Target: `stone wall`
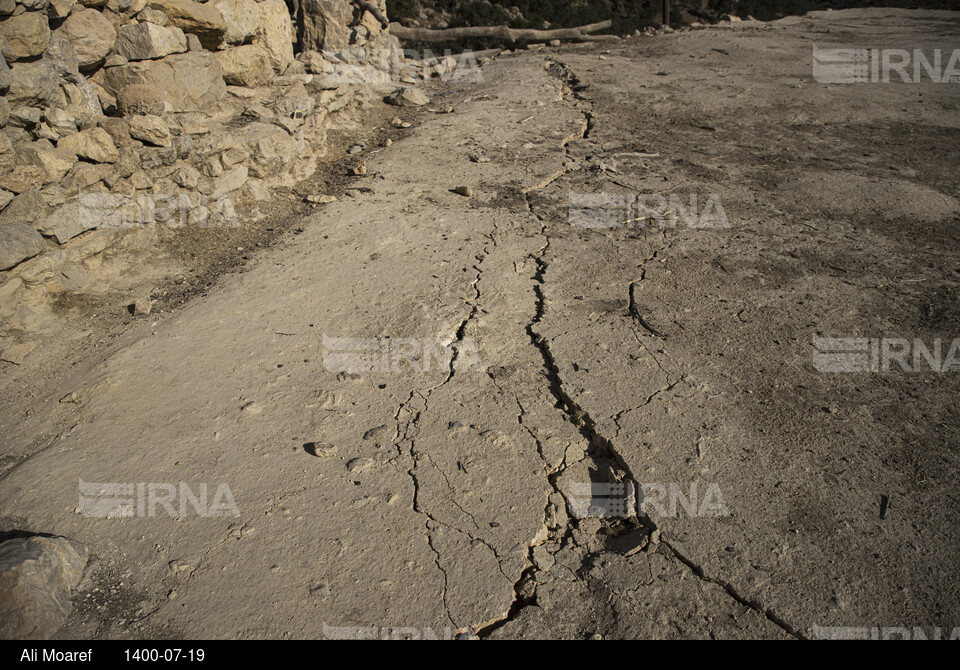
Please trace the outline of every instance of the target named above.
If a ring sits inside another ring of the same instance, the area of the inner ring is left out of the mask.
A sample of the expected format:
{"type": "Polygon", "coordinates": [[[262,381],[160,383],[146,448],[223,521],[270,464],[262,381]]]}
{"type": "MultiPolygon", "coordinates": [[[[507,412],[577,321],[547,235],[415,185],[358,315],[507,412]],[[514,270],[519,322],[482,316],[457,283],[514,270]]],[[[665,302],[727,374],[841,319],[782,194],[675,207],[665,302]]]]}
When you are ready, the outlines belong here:
{"type": "Polygon", "coordinates": [[[119,247],[149,245],[163,226],[243,224],[249,213],[242,208],[270,197],[270,188],[291,185],[311,174],[325,151],[326,135],[344,109],[370,91],[323,76],[323,49],[393,46],[376,14],[386,10],[381,0],[372,14],[349,0],[303,0],[299,29],[283,0],[0,0],[0,305],[0,332],[39,330],[50,320],[50,301],[65,292],[84,291],[95,279],[102,255],[119,247]],[[294,57],[297,35],[311,50],[294,57]]]}

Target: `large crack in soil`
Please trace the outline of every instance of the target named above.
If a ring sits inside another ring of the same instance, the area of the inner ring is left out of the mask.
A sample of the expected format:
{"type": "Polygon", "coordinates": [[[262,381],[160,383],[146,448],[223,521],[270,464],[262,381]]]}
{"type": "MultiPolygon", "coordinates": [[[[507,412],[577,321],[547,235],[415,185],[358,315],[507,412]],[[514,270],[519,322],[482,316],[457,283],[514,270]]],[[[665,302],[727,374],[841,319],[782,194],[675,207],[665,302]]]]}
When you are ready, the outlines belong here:
{"type": "MultiPolygon", "coordinates": [[[[528,212],[539,224],[544,243],[533,257],[537,269],[532,278],[536,299],[535,314],[524,329],[543,362],[555,408],[563,413],[565,420],[574,425],[590,447],[584,460],[590,459],[597,474],[605,484],[631,484],[636,492],[633,513],[623,518],[602,518],[598,534],[613,537],[634,533],[628,555],[647,550],[654,544],[663,544],[673,557],[699,580],[719,587],[738,604],[759,614],[792,637],[805,639],[799,631],[762,604],[742,596],[732,584],[706,574],[704,569],[677,549],[650,517],[642,513],[642,487],[613,442],[620,431],[611,439],[603,435],[591,415],[566,390],[557,359],[551,348],[549,339],[537,330],[546,312],[546,279],[549,267],[550,236],[547,223],[534,209],[531,194],[545,185],[523,192],[528,212]]],[[[524,609],[537,604],[534,576],[538,571],[534,557],[535,548],[549,542],[563,546],[572,539],[577,520],[559,482],[569,465],[565,461],[552,471],[537,437],[528,429],[538,448],[552,490],[567,504],[568,520],[562,531],[549,528],[550,495],[544,513],[544,524],[536,539],[529,546],[529,565],[514,586],[516,596],[510,609],[503,617],[474,629],[481,640],[516,619],[524,609]]],[[[548,71],[562,81],[576,101],[585,119],[580,140],[589,141],[597,121],[593,107],[583,93],[587,88],[568,64],[550,57],[548,71]]],[[[652,336],[662,340],[665,336],[648,323],[637,307],[635,289],[647,277],[643,271],[640,278],[628,284],[629,311],[635,323],[652,336]]],[[[643,408],[657,396],[684,382],[686,377],[681,377],[651,394],[643,405],[623,411],[618,416],[643,408]]],[[[562,145],[568,158],[572,159],[566,140],[562,145]]],[[[588,553],[583,558],[584,565],[593,557],[588,553]]],[[[547,185],[566,175],[567,171],[550,181],[547,185]]],[[[519,401],[521,424],[524,411],[519,401]]],[[[653,253],[651,260],[659,254],[658,250],[653,253]]]]}

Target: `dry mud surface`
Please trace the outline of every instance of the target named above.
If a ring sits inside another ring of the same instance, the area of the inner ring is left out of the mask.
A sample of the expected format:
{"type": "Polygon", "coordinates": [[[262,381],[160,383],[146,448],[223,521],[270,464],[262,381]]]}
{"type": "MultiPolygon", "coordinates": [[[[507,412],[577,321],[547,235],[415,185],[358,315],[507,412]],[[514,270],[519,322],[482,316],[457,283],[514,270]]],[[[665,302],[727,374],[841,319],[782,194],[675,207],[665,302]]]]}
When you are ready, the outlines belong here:
{"type": "Polygon", "coordinates": [[[523,51],[486,64],[483,82],[433,88],[433,107],[454,107],[454,114],[425,114],[404,140],[367,156],[360,197],[329,204],[298,222],[299,231],[176,312],[135,324],[105,352],[82,356],[66,369],[6,368],[0,426],[0,515],[6,527],[59,534],[84,542],[95,557],[62,637],[312,638],[345,635],[346,628],[507,638],[809,638],[825,627],[960,627],[957,373],[825,374],[814,369],[814,336],[952,339],[958,334],[959,84],[823,85],[812,78],[812,45],[954,49],[960,21],[957,13],[854,10],[594,45],[523,51]],[[104,519],[77,514],[79,481],[230,486],[239,517],[156,516],[104,519]],[[571,220],[571,196],[601,194],[632,200],[642,193],[718,196],[729,228],[661,227],[641,223],[588,230],[571,220]],[[575,518],[570,487],[582,482],[671,485],[702,504],[640,518],[575,518]],[[398,362],[396,339],[451,343],[453,360],[418,372],[404,362],[353,375],[339,373],[323,338],[372,338],[398,362]],[[450,192],[468,184],[472,199],[450,192]]]}

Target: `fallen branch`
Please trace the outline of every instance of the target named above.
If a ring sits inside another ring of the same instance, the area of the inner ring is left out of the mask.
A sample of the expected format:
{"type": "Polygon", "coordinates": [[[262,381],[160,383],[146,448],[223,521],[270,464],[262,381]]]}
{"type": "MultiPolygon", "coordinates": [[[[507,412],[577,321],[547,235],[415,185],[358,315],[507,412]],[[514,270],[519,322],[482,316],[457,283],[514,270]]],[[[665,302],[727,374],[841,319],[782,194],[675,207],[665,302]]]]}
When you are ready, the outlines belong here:
{"type": "Polygon", "coordinates": [[[523,29],[512,29],[507,26],[479,27],[465,27],[439,30],[420,28],[409,28],[396,23],[390,23],[390,32],[399,39],[418,42],[449,42],[467,39],[480,38],[497,39],[508,42],[534,42],[554,40],[605,41],[620,39],[613,35],[592,35],[588,34],[613,27],[611,20],[603,22],[572,28],[549,30],[523,29]]]}
{"type": "Polygon", "coordinates": [[[356,0],[355,4],[362,10],[365,11],[370,12],[374,17],[385,29],[389,27],[389,22],[384,15],[375,4],[366,0],[356,0]]]}

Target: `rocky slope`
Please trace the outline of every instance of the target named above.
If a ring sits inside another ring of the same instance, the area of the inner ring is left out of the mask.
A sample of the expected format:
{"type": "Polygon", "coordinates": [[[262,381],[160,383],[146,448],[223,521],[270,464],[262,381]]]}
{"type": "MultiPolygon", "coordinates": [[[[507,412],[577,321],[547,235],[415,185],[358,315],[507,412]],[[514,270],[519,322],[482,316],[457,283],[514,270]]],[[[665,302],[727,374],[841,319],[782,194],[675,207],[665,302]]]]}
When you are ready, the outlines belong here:
{"type": "Polygon", "coordinates": [[[45,331],[53,322],[50,304],[61,297],[98,289],[105,279],[104,260],[152,248],[161,236],[186,228],[230,228],[255,221],[276,188],[287,188],[313,174],[327,152],[329,130],[357,124],[360,105],[383,92],[365,82],[330,76],[341,64],[328,62],[318,51],[353,48],[370,51],[397,47],[374,14],[346,0],[314,1],[312,18],[296,32],[284,0],[37,0],[5,0],[0,3],[0,311],[0,356],[18,363],[31,346],[25,334],[45,331]],[[295,38],[309,48],[294,53],[295,38]]]}

